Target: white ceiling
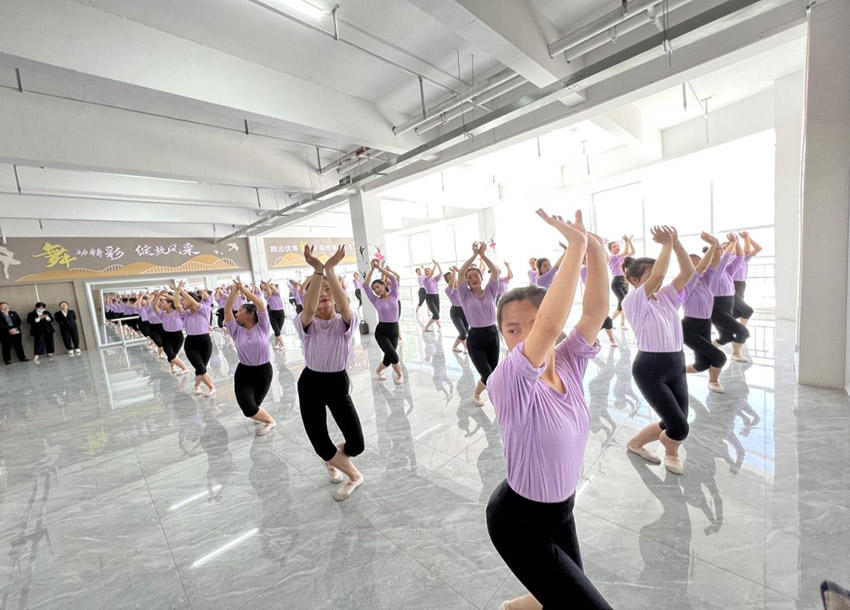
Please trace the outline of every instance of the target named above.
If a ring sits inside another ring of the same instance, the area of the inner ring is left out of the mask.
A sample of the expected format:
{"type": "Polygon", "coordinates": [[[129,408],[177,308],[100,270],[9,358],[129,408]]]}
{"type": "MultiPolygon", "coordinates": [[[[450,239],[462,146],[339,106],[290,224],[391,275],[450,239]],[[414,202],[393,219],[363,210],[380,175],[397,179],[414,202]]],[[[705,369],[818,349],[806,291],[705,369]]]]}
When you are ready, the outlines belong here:
{"type": "MultiPolygon", "coordinates": [[[[99,204],[133,201],[134,216],[122,221],[145,223],[199,216],[220,232],[267,220],[284,206],[334,187],[340,177],[333,164],[370,148],[383,160],[416,148],[458,125],[457,120],[419,137],[413,130],[395,135],[393,128],[421,114],[419,75],[423,75],[423,92],[428,108],[498,72],[513,71],[531,82],[492,101],[474,116],[508,105],[573,71],[583,68],[581,59],[568,66],[562,57],[548,58],[547,43],[618,7],[620,0],[515,0],[507,21],[498,4],[453,0],[308,0],[325,13],[312,18],[289,8],[295,0],[3,0],[0,4],[0,178],[6,179],[20,166],[19,179],[0,187],[0,220],[13,217],[34,227],[48,208],[57,220],[102,222],[99,204]],[[332,7],[337,6],[340,40],[333,40],[332,7]]],[[[387,217],[394,226],[481,207],[498,196],[498,186],[523,178],[520,160],[539,152],[539,167],[552,167],[623,146],[629,135],[587,118],[515,148],[508,147],[443,170],[438,189],[432,175],[388,193],[387,217]],[[415,209],[427,197],[429,207],[424,213],[415,209]]],[[[691,81],[700,96],[711,96],[715,108],[767,88],[780,71],[800,69],[800,42],[767,53],[762,66],[735,67],[691,81]]],[[[520,114],[478,134],[474,143],[453,144],[440,154],[496,145],[505,132],[539,129],[570,109],[557,103],[535,109],[522,123],[520,114]]],[[[668,90],[636,103],[646,122],[658,130],[695,115],[697,106],[682,114],[680,95],[668,90]]],[[[800,11],[779,15],[780,8],[757,16],[765,31],[782,32],[800,11]]],[[[337,210],[304,218],[305,226],[338,226],[348,218],[337,210]]],[[[649,68],[645,74],[617,80],[624,94],[659,79],[649,68]]],[[[733,36],[730,29],[716,33],[718,44],[738,49],[749,41],[744,33],[733,36]]],[[[585,112],[599,102],[592,86],[571,101],[585,112]]],[[[690,6],[709,9],[723,0],[699,0],[690,6]]],[[[610,45],[594,53],[594,60],[619,50],[610,45]]],[[[691,59],[693,65],[715,58],[715,51],[691,59]]],[[[635,40],[655,31],[647,26],[632,33],[635,40]]]]}

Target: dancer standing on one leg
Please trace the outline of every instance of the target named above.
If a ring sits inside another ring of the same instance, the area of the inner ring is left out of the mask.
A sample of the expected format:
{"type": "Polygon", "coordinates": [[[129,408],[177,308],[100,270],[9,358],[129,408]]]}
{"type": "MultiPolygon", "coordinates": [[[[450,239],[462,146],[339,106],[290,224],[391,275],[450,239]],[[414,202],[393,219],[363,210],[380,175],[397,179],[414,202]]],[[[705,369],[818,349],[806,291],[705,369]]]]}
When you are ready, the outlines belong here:
{"type": "Polygon", "coordinates": [[[744,240],[744,246],[742,251],[744,258],[735,271],[732,276],[735,288],[735,295],[733,311],[733,316],[741,322],[746,327],[753,313],[753,308],[745,302],[746,284],[749,261],[762,250],[761,246],[753,240],[748,232],[742,232],[738,235],[744,240]]]}
{"type": "Polygon", "coordinates": [[[358,308],[362,308],[362,289],[363,281],[359,272],[353,272],[353,284],[355,288],[355,296],[358,302],[358,308]]]}
{"type": "Polygon", "coordinates": [[[164,351],[172,373],[177,369],[177,374],[182,375],[188,373],[189,369],[178,356],[184,344],[184,326],[182,315],[184,311],[178,295],[171,295],[163,292],[159,294],[153,304],[154,310],[162,321],[163,332],[161,336],[164,351]]]}
{"type": "Polygon", "coordinates": [[[343,473],[350,478],[334,495],[334,500],[343,501],[364,481],[363,476],[352,463],[351,458],[363,452],[365,445],[360,421],[350,395],[350,380],[346,370],[357,320],[336,278],[334,267],[346,256],[342,245],[324,265],[313,254],[313,247],[305,245],[304,254],[305,260],[315,271],[308,281],[303,312],[295,322],[296,329],[301,338],[305,362],[305,366],[298,381],[298,391],[302,420],[312,447],[325,463],[331,482],[342,483],[343,473]],[[330,412],[346,440],[335,446],[328,433],[326,407],[330,412]]]}
{"type": "Polygon", "coordinates": [[[424,283],[427,277],[423,272],[422,267],[416,267],[415,270],[417,277],[417,281],[419,285],[418,294],[418,303],[415,309],[415,314],[418,315],[420,307],[426,302],[427,293],[425,288],[424,283]]]}
{"type": "Polygon", "coordinates": [[[451,304],[450,311],[450,317],[458,332],[458,335],[452,348],[454,352],[460,353],[461,351],[465,354],[468,353],[467,346],[467,339],[469,328],[469,324],[464,313],[459,296],[457,283],[458,273],[457,267],[452,266],[450,271],[443,276],[447,284],[445,292],[451,304]]]}
{"type": "MultiPolygon", "coordinates": [[[[613,332],[613,322],[610,316],[606,315],[601,328],[606,331],[611,348],[618,346],[616,339],[613,332]]],[[[586,290],[587,276],[588,272],[586,258],[584,259],[580,272],[580,277],[583,285],[585,285],[585,292],[586,290]]],[[[606,283],[607,281],[607,273],[606,275],[606,283]]]]}
{"type": "Polygon", "coordinates": [[[268,282],[261,282],[260,286],[265,296],[271,325],[275,338],[275,350],[281,350],[285,348],[281,334],[281,330],[285,322],[285,313],[282,299],[280,295],[278,286],[268,282]]]}
{"type": "Polygon", "coordinates": [[[276,422],[262,404],[269,391],[273,376],[273,369],[270,360],[269,338],[271,334],[271,324],[266,306],[260,298],[253,294],[236,278],[230,291],[225,307],[225,325],[235,344],[239,362],[234,375],[234,391],[237,402],[244,415],[265,425],[256,432],[258,436],[266,435],[276,426],[276,422]],[[233,314],[235,303],[239,294],[252,302],[243,305],[233,314]]]}
{"type": "Polygon", "coordinates": [[[703,232],[700,237],[711,246],[702,259],[696,255],[689,255],[695,266],[695,273],[686,287],[686,295],[683,307],[685,316],[682,320],[683,341],[694,353],[694,363],[686,367],[687,373],[697,373],[709,370],[709,391],[720,393],[725,391],[719,380],[720,373],[726,361],[726,353],[711,343],[711,317],[713,306],[713,296],[710,285],[715,271],[710,265],[720,247],[717,238],[703,232]]]}
{"type": "Polygon", "coordinates": [[[383,370],[391,366],[396,375],[394,382],[398,385],[403,384],[403,375],[397,350],[399,334],[399,286],[400,276],[391,270],[380,266],[378,259],[372,259],[371,267],[366,277],[366,283],[369,287],[366,290],[367,299],[371,302],[377,312],[379,321],[374,334],[377,343],[384,355],[382,362],[378,366],[376,373],[377,377],[382,380],[386,379],[383,370]],[[374,270],[379,271],[384,279],[371,280],[374,270]]]}
{"type": "Polygon", "coordinates": [[[738,267],[743,261],[743,254],[735,254],[740,247],[736,234],[730,233],[726,235],[728,240],[722,256],[718,250],[711,265],[716,268],[712,278],[711,287],[714,299],[711,321],[718,331],[717,344],[722,345],[732,342],[732,359],[739,362],[747,362],[746,358],[741,354],[741,349],[749,337],[749,330],[733,317],[735,288],[732,277],[738,267]]]}
{"type": "Polygon", "coordinates": [[[434,265],[430,270],[426,270],[426,278],[423,283],[426,293],[426,301],[428,308],[431,313],[431,317],[424,328],[423,332],[433,332],[428,329],[435,323],[441,331],[440,312],[440,306],[439,283],[442,272],[441,267],[437,261],[432,261],[434,265]]]}
{"type": "Polygon", "coordinates": [[[658,456],[645,448],[649,442],[660,441],[665,450],[664,465],[672,474],[683,474],[683,465],[678,453],[680,446],[688,435],[688,393],[683,346],[682,324],[677,313],[684,299],[684,292],[695,271],[690,257],[680,242],[675,228],[655,226],[651,231],[654,241],[662,246],[657,260],[645,257],[632,260],[625,270],[625,278],[636,288],[623,299],[624,312],[635,332],[638,350],[632,369],[634,379],[647,402],[660,418],[660,423],[649,424],[627,443],[627,449],[652,463],[660,463],[658,456]],[[669,285],[661,287],[670,263],[671,252],[675,252],[680,272],[669,285]]]}
{"type": "Polygon", "coordinates": [[[622,307],[622,303],[629,289],[629,284],[624,277],[623,264],[624,258],[631,257],[635,254],[635,249],[629,235],[622,235],[625,249],[621,254],[621,247],[616,241],[608,244],[609,255],[608,260],[608,266],[612,275],[611,289],[617,299],[617,305],[615,310],[611,315],[612,322],[620,316],[620,329],[626,329],[626,322],[622,307]]]}
{"type": "Polygon", "coordinates": [[[208,301],[204,302],[199,293],[191,294],[184,290],[185,283],[181,282],[178,287],[178,298],[182,296],[183,320],[186,336],[184,348],[187,357],[195,372],[194,393],[198,395],[202,394],[201,383],[208,388],[207,398],[216,395],[216,390],[207,368],[213,351],[212,341],[210,337],[210,306],[208,301]]]}
{"type": "Polygon", "coordinates": [[[470,326],[467,338],[467,347],[474,365],[480,376],[473,398],[474,402],[478,407],[485,404],[480,394],[486,389],[487,379],[498,364],[500,348],[498,331],[496,325],[496,299],[500,274],[498,267],[486,256],[486,243],[476,242],[472,244],[473,254],[464,264],[459,273],[458,293],[463,310],[470,326]],[[478,255],[490,271],[490,278],[485,288],[481,271],[471,266],[478,255]]]}
{"type": "Polygon", "coordinates": [[[573,511],[590,424],[582,381],[588,361],[600,351],[596,336],[608,309],[608,288],[602,239],[586,235],[580,212],[576,212],[574,224],[538,211],[539,216],[569,240],[569,251],[548,292],[536,287],[517,288],[505,294],[499,305],[498,322],[510,352],[492,374],[488,385],[501,430],[508,477],[493,493],[487,507],[487,525],[491,540],[508,567],[530,592],[527,596],[504,603],[502,607],[509,610],[556,608],[611,609],[609,605],[584,573],[573,511]],[[572,308],[581,262],[586,250],[589,270],[581,318],[565,340],[555,346],[572,308]]]}

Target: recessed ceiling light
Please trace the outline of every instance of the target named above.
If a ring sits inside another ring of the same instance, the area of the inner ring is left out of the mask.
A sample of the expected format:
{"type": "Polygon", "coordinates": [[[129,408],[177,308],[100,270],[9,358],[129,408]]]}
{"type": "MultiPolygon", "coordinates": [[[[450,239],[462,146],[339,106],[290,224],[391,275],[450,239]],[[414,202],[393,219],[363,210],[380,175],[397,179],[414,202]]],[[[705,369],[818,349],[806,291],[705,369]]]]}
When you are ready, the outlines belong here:
{"type": "Polygon", "coordinates": [[[304,0],[261,0],[264,4],[284,10],[289,9],[295,11],[313,19],[319,20],[325,15],[325,11],[318,7],[304,0]]]}

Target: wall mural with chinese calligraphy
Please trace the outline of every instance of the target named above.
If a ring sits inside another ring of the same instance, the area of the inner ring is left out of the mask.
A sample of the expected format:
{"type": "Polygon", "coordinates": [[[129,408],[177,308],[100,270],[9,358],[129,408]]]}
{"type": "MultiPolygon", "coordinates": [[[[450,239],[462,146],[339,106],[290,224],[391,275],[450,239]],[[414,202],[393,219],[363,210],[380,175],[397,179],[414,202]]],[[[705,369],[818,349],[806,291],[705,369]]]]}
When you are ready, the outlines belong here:
{"type": "Polygon", "coordinates": [[[70,238],[9,238],[0,247],[0,285],[18,283],[64,281],[79,279],[158,275],[173,275],[250,269],[250,262],[247,240],[238,238],[218,245],[209,240],[194,238],[179,239],[145,238],[132,239],[122,238],[111,239],[74,237],[70,238]]]}
{"type": "Polygon", "coordinates": [[[336,250],[339,245],[345,245],[346,255],[342,263],[356,263],[354,240],[347,238],[311,238],[307,239],[289,238],[264,238],[264,246],[268,268],[273,269],[308,266],[302,253],[306,244],[315,246],[315,255],[322,261],[326,261],[336,250]]]}

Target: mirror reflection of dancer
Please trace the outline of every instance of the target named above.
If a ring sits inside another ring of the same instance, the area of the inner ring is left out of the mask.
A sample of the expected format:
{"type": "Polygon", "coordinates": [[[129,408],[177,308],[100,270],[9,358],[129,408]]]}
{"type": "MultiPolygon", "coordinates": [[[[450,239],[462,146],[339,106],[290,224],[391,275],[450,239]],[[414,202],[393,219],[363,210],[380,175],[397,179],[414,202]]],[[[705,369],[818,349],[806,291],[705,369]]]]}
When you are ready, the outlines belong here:
{"type": "Polygon", "coordinates": [[[420,308],[426,301],[426,296],[427,294],[424,285],[424,283],[427,278],[427,276],[423,274],[423,271],[421,267],[416,267],[415,270],[417,276],[417,280],[419,287],[417,295],[418,295],[418,301],[417,305],[415,309],[415,314],[419,315],[418,314],[420,308]]]}
{"type": "Polygon", "coordinates": [[[500,348],[499,335],[496,325],[496,301],[500,272],[498,268],[485,254],[487,247],[484,242],[474,242],[472,246],[472,255],[464,264],[459,272],[458,293],[463,310],[470,326],[467,338],[467,347],[473,363],[480,376],[473,398],[478,407],[485,405],[480,395],[486,388],[487,379],[498,364],[500,348]],[[480,270],[471,266],[479,255],[490,271],[490,279],[486,286],[483,286],[483,276],[480,270]]]}
{"type": "Polygon", "coordinates": [[[530,258],[528,262],[529,263],[528,278],[528,285],[537,285],[537,279],[539,276],[539,272],[537,266],[537,258],[530,258]]]}
{"type": "Polygon", "coordinates": [[[651,230],[654,241],[662,246],[657,260],[646,257],[634,259],[625,267],[625,278],[636,288],[623,299],[624,312],[635,332],[638,348],[632,371],[639,390],[661,421],[649,424],[627,443],[627,450],[654,464],[662,462],[656,454],[646,449],[644,445],[659,440],[665,449],[664,465],[672,474],[682,474],[683,468],[678,449],[688,435],[688,391],[685,367],[682,325],[677,312],[684,298],[684,291],[695,271],[691,258],[680,242],[675,228],[655,226],[651,230]],[[669,285],[662,287],[673,251],[677,258],[680,272],[669,285]]]}
{"type": "Polygon", "coordinates": [[[400,386],[403,382],[403,377],[397,350],[399,338],[399,286],[400,278],[399,274],[387,268],[381,267],[378,259],[373,259],[365,281],[368,286],[366,293],[367,298],[373,305],[378,315],[379,322],[374,333],[374,337],[384,356],[376,371],[377,378],[383,380],[387,378],[383,372],[387,368],[391,367],[395,373],[394,383],[400,386]],[[375,270],[379,271],[384,279],[371,280],[375,270]]]}
{"type": "Polygon", "coordinates": [[[720,393],[725,391],[719,380],[720,373],[726,362],[726,354],[711,342],[711,317],[713,306],[713,295],[711,289],[711,283],[715,271],[710,265],[719,248],[719,240],[703,231],[700,237],[710,245],[709,250],[702,258],[691,253],[690,257],[695,267],[695,272],[685,289],[684,314],[682,321],[684,343],[694,352],[694,363],[686,367],[687,373],[697,373],[709,370],[709,391],[720,393]]]}
{"type": "Polygon", "coordinates": [[[503,295],[496,318],[510,352],[491,375],[488,389],[498,417],[507,468],[507,479],[494,490],[487,507],[487,528],[495,548],[530,594],[503,604],[505,609],[576,608],[607,609],[611,608],[584,573],[573,513],[576,487],[580,477],[590,423],[582,382],[587,364],[600,350],[596,335],[607,313],[608,293],[602,240],[585,232],[579,210],[573,223],[538,210],[538,215],[567,239],[570,248],[548,291],[535,287],[517,288],[503,295]],[[585,250],[589,268],[587,289],[584,295],[581,319],[565,340],[556,345],[571,310],[585,250]]]}
{"type": "Polygon", "coordinates": [[[159,358],[166,358],[164,351],[163,337],[164,329],[159,311],[153,307],[158,300],[163,291],[154,291],[150,297],[147,306],[150,338],[154,343],[159,358]]]}
{"type": "Polygon", "coordinates": [[[315,451],[325,463],[331,482],[337,484],[343,482],[343,473],[350,478],[334,495],[334,500],[343,501],[365,480],[350,458],[361,454],[365,447],[361,424],[350,394],[350,380],[346,369],[353,340],[353,331],[357,324],[357,319],[337,279],[334,268],[345,256],[344,247],[340,246],[334,255],[324,264],[314,256],[312,246],[305,246],[304,253],[305,260],[315,271],[307,282],[304,309],[295,325],[302,342],[305,366],[298,381],[298,391],[302,420],[309,439],[315,451]],[[336,446],[329,436],[326,407],[330,412],[345,439],[336,446]]]}
{"type": "Polygon", "coordinates": [[[629,290],[629,283],[625,280],[623,266],[624,260],[635,255],[635,249],[630,236],[623,235],[625,251],[620,256],[621,250],[620,245],[615,241],[608,244],[609,255],[608,260],[608,266],[612,275],[611,289],[617,299],[617,305],[615,310],[610,317],[613,321],[620,317],[620,328],[625,330],[626,326],[625,317],[622,312],[622,302],[629,290]]]}
{"type": "Polygon", "coordinates": [[[238,404],[244,415],[264,425],[256,434],[263,437],[276,427],[276,422],[262,404],[270,388],[273,376],[273,370],[270,360],[269,338],[271,334],[271,328],[268,312],[262,300],[247,289],[236,277],[225,305],[225,325],[235,344],[239,361],[234,374],[234,393],[238,404]],[[239,295],[251,302],[242,305],[234,314],[235,302],[239,295]]]}

